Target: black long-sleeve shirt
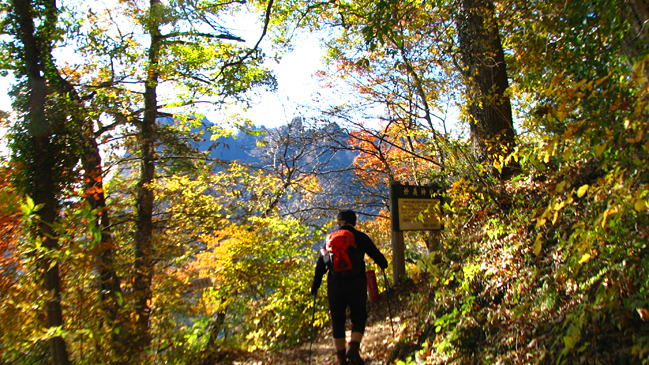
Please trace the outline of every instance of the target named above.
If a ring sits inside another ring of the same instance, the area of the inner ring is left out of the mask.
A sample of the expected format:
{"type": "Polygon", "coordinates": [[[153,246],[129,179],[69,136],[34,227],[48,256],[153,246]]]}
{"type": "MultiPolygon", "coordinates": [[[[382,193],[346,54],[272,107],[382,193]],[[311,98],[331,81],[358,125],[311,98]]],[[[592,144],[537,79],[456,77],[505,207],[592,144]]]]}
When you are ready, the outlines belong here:
{"type": "MultiPolygon", "coordinates": [[[[353,233],[356,247],[364,256],[366,254],[371,257],[376,264],[382,269],[387,268],[388,263],[385,257],[378,249],[369,236],[363,232],[357,230],[351,225],[345,225],[338,228],[341,229],[347,230],[353,233]]],[[[320,287],[324,274],[328,271],[328,267],[324,261],[323,255],[320,255],[316,265],[315,274],[312,286],[312,291],[316,290],[320,287]]],[[[333,277],[333,273],[329,272],[328,279],[330,285],[337,280],[333,277]]],[[[361,272],[364,277],[365,274],[364,261],[363,263],[363,269],[361,272]]]]}

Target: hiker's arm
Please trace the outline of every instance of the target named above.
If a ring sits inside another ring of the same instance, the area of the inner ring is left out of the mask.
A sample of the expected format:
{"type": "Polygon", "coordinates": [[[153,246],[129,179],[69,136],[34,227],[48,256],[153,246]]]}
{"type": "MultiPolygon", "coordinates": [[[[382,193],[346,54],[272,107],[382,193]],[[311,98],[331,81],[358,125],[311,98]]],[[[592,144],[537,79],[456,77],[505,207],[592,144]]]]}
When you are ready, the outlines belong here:
{"type": "Polygon", "coordinates": [[[324,275],[327,271],[327,267],[321,255],[319,255],[319,258],[316,265],[315,273],[312,285],[311,290],[312,295],[315,295],[320,286],[322,282],[322,279],[324,275]]]}
{"type": "Polygon", "coordinates": [[[366,238],[363,246],[365,251],[382,270],[388,267],[388,263],[385,257],[378,249],[369,236],[365,235],[366,238]]]}

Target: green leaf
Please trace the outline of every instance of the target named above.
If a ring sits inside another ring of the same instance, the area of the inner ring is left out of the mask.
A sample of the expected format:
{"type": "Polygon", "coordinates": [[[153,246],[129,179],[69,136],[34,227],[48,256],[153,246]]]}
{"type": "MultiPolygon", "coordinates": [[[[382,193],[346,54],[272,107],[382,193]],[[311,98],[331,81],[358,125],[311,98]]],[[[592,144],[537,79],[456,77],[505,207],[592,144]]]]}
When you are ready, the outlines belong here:
{"type": "Polygon", "coordinates": [[[33,199],[29,198],[31,197],[26,197],[26,199],[24,203],[22,203],[20,207],[23,214],[25,215],[29,215],[34,211],[34,207],[35,207],[33,199]]]}

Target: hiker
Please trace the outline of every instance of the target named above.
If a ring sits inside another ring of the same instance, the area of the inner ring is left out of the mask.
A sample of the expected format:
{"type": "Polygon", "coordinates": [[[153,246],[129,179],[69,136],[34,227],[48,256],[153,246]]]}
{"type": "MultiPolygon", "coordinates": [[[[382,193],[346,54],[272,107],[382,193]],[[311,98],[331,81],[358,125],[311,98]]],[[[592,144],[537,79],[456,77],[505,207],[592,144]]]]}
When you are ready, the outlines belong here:
{"type": "Polygon", "coordinates": [[[382,270],[388,267],[388,263],[385,257],[378,249],[368,235],[355,229],[356,215],[353,210],[341,210],[337,216],[338,230],[329,234],[317,262],[311,292],[314,298],[321,284],[323,275],[328,271],[328,298],[333,330],[333,339],[337,357],[340,364],[363,365],[364,363],[360,356],[359,351],[365,328],[367,316],[366,304],[367,300],[367,279],[365,271],[364,256],[366,252],[382,270]],[[345,250],[349,257],[343,252],[343,259],[336,257],[337,253],[328,246],[334,246],[339,236],[347,236],[353,247],[345,250]],[[349,349],[346,353],[345,333],[346,313],[347,306],[350,308],[352,327],[351,340],[349,344],[349,349]],[[342,273],[338,267],[349,269],[342,273]]]}

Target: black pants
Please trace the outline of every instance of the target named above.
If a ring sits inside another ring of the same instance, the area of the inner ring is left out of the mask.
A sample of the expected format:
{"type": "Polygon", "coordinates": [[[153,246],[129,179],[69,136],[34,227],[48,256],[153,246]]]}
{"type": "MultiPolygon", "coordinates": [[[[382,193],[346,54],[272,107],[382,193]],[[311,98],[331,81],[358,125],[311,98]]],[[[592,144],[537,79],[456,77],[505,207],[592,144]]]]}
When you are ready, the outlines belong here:
{"type": "Polygon", "coordinates": [[[345,338],[346,307],[349,307],[351,312],[352,332],[364,333],[367,317],[366,303],[367,301],[367,279],[365,273],[355,278],[335,280],[329,280],[328,285],[328,297],[333,329],[333,338],[345,338]]]}

